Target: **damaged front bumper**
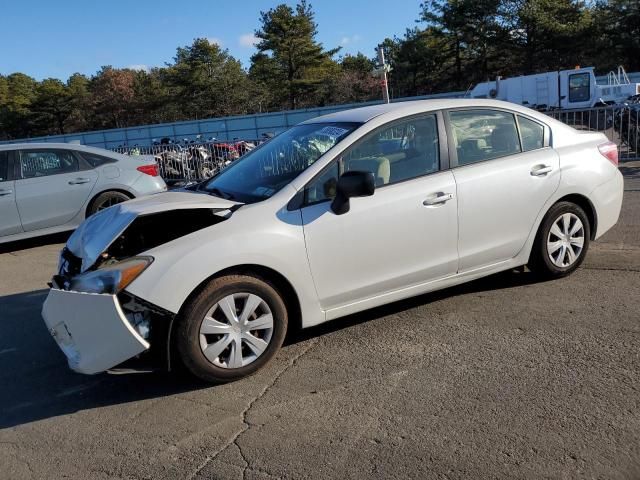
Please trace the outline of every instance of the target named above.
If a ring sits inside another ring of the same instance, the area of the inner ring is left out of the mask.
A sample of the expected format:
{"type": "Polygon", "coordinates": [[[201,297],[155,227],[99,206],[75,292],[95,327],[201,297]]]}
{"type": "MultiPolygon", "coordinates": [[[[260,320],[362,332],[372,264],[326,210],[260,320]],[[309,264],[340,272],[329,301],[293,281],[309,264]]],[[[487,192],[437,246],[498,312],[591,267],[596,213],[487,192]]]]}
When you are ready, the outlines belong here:
{"type": "Polygon", "coordinates": [[[150,343],[138,333],[129,321],[116,295],[77,292],[51,288],[42,310],[42,315],[49,331],[67,357],[70,368],[77,372],[85,374],[93,374],[105,371],[150,349],[150,343]]]}
{"type": "Polygon", "coordinates": [[[162,360],[169,368],[170,350],[170,330],[175,314],[127,293],[126,289],[153,261],[152,257],[139,255],[153,248],[228,219],[241,204],[204,194],[189,192],[169,192],[121,203],[92,215],[74,231],[60,255],[57,274],[52,278],[52,287],[43,307],[42,315],[49,331],[67,357],[69,366],[78,373],[93,374],[111,369],[134,357],[147,357],[155,363],[162,360]]]}

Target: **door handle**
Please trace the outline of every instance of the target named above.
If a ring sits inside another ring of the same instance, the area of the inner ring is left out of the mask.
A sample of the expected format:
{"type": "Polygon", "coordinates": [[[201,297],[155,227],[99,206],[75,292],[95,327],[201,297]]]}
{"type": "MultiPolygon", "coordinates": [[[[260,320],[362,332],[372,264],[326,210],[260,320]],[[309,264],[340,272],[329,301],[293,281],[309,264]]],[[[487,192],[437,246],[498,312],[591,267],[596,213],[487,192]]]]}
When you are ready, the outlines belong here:
{"type": "Polygon", "coordinates": [[[543,176],[552,171],[553,167],[548,165],[540,164],[541,165],[536,165],[531,169],[530,174],[533,176],[543,176]]]}
{"type": "Polygon", "coordinates": [[[437,192],[428,197],[423,201],[423,205],[427,206],[431,206],[443,204],[452,199],[453,199],[453,193],[437,192]]]}
{"type": "Polygon", "coordinates": [[[84,178],[77,178],[74,180],[72,180],[68,182],[68,184],[73,185],[89,183],[91,180],[92,179],[84,178]]]}
{"type": "Polygon", "coordinates": [[[8,190],[2,189],[4,190],[0,190],[0,196],[4,196],[9,195],[13,193],[13,190],[8,190]]]}

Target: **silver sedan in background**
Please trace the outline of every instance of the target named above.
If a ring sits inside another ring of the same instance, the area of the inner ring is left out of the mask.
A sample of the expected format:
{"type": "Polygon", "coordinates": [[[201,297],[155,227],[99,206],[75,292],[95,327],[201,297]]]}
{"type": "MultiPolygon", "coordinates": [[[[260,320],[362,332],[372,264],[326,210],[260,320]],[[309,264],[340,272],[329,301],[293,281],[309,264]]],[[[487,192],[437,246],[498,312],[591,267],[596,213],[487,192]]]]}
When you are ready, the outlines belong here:
{"type": "Polygon", "coordinates": [[[85,218],[98,211],[129,199],[166,190],[167,186],[159,175],[155,161],[151,158],[126,156],[106,150],[73,144],[40,143],[0,145],[0,243],[75,229],[85,218]]]}

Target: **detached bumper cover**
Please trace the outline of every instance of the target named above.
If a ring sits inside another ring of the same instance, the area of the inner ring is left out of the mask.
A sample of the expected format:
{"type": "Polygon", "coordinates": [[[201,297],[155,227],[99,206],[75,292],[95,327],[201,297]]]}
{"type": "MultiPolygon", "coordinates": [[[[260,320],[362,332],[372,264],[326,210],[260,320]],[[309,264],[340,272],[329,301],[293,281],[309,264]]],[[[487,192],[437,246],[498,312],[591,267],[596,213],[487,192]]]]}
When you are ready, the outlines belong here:
{"type": "Polygon", "coordinates": [[[105,371],[141,353],[150,348],[150,344],[139,335],[128,322],[115,295],[86,293],[61,290],[52,287],[43,306],[42,315],[49,331],[67,357],[70,368],[79,373],[93,374],[105,371]]]}

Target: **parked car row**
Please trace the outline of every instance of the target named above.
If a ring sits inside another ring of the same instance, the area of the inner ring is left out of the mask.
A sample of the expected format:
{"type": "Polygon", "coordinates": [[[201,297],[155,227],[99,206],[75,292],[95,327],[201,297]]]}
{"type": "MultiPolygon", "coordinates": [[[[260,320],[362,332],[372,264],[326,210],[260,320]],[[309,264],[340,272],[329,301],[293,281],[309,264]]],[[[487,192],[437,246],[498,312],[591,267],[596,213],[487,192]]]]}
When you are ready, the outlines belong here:
{"type": "Polygon", "coordinates": [[[41,235],[73,230],[89,216],[118,203],[144,195],[166,191],[167,186],[159,175],[157,166],[153,158],[127,156],[101,149],[71,144],[32,144],[0,145],[0,243],[41,235]]]}

